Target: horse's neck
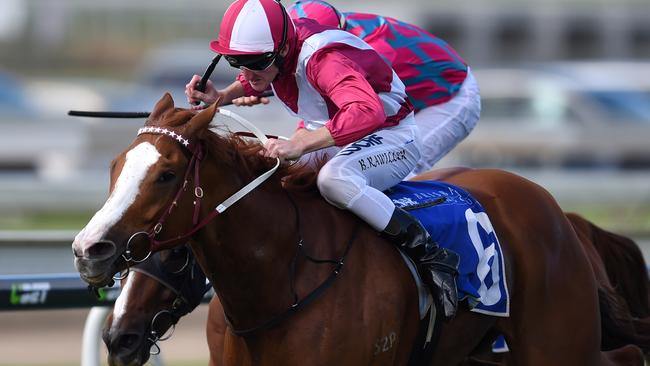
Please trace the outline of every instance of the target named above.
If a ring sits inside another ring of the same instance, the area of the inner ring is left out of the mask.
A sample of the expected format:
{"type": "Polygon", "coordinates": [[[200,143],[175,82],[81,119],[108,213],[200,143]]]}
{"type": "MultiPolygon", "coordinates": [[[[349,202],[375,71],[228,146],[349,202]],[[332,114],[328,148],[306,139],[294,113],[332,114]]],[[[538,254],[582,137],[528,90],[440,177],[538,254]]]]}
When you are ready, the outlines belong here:
{"type": "Polygon", "coordinates": [[[296,286],[296,292],[303,295],[317,287],[331,272],[333,266],[316,264],[305,260],[305,254],[328,259],[338,259],[351,239],[352,229],[360,223],[352,215],[328,204],[317,193],[290,195],[278,185],[270,184],[263,188],[259,188],[227,210],[227,214],[221,215],[200,240],[209,276],[227,314],[236,328],[248,328],[256,326],[289,308],[295,301],[292,283],[296,286]],[[293,265],[300,240],[304,240],[304,251],[298,255],[295,267],[293,265]],[[295,272],[292,280],[292,267],[295,272]]]}
{"type": "Polygon", "coordinates": [[[221,299],[227,314],[237,323],[246,325],[248,320],[238,320],[238,314],[246,314],[247,318],[263,318],[281,311],[292,302],[288,269],[293,258],[299,239],[295,222],[297,213],[288,198],[278,184],[277,186],[258,188],[217,217],[202,233],[198,241],[206,272],[221,299]]]}

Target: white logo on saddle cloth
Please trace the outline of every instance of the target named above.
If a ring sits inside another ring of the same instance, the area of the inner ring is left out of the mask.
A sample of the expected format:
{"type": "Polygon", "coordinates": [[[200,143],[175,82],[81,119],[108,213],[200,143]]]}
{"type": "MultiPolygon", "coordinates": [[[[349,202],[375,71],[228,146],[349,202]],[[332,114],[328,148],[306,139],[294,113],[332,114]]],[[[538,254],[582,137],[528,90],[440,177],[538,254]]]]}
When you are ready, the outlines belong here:
{"type": "MultiPolygon", "coordinates": [[[[496,248],[498,244],[493,242],[485,247],[480,236],[478,226],[480,223],[482,229],[486,231],[488,235],[495,232],[486,213],[484,212],[475,213],[470,209],[465,210],[465,217],[467,221],[469,236],[479,259],[476,272],[481,284],[478,290],[480,303],[486,306],[495,305],[505,297],[508,302],[507,289],[505,285],[505,278],[501,278],[502,270],[500,264],[503,259],[494,257],[499,255],[496,248]],[[488,287],[485,280],[490,273],[491,275],[491,285],[488,287]],[[500,286],[502,280],[506,294],[502,293],[500,286]],[[491,265],[490,264],[490,259],[493,259],[491,265]]],[[[497,238],[495,233],[494,238],[497,238]]]]}
{"type": "Polygon", "coordinates": [[[395,205],[401,208],[409,206],[413,206],[418,205],[418,202],[413,200],[412,199],[407,197],[405,197],[398,199],[394,199],[392,200],[395,205]]]}

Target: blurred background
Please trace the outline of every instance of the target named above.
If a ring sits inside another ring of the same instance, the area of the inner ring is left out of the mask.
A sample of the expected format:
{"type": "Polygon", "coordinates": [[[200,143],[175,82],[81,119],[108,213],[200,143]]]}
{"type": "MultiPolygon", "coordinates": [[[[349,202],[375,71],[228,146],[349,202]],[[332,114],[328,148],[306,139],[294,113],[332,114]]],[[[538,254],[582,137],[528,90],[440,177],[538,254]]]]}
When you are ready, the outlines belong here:
{"type": "MultiPolygon", "coordinates": [[[[331,0],[339,10],[377,13],[413,23],[448,41],[473,68],[481,89],[483,107],[481,118],[474,132],[438,165],[506,168],[545,186],[566,210],[578,212],[604,228],[636,239],[648,260],[650,251],[650,1],[646,0],[463,0],[355,1],[331,0]]],[[[149,111],[166,90],[172,94],[178,107],[188,106],[182,91],[193,74],[201,75],[213,56],[207,42],[215,36],[228,1],[116,0],[101,2],[78,0],[0,0],[0,233],[0,275],[75,272],[70,253],[70,240],[107,198],[108,167],[113,156],[130,144],[143,120],[68,118],[67,110],[149,111]]],[[[61,365],[78,364],[83,320],[88,309],[76,310],[0,312],[0,365],[61,365]]],[[[203,327],[205,306],[181,323],[177,334],[163,346],[163,357],[169,365],[206,364],[207,356],[203,327]]],[[[290,134],[295,123],[274,99],[270,105],[251,108],[231,108],[269,133],[290,134]]],[[[216,85],[227,85],[236,74],[222,63],[211,77],[216,85]]]]}

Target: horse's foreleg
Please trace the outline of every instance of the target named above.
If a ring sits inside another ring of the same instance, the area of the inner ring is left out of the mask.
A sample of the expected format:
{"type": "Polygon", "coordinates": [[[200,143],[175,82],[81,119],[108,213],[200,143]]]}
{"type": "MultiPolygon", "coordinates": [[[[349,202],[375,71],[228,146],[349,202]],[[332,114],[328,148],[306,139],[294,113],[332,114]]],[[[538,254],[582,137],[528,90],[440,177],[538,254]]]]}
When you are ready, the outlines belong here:
{"type": "Polygon", "coordinates": [[[210,302],[209,306],[208,315],[206,326],[206,334],[210,357],[209,366],[220,366],[224,365],[223,360],[224,345],[226,326],[225,318],[221,304],[217,296],[215,295],[210,302]]]}

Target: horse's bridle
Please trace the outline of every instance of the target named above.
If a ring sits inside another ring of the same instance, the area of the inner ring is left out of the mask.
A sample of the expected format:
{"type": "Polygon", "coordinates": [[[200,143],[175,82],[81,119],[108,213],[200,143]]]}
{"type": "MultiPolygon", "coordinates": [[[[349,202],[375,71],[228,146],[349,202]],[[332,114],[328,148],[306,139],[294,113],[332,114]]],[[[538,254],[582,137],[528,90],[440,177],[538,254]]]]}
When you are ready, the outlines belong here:
{"type": "MultiPolygon", "coordinates": [[[[128,263],[141,263],[147,260],[153,252],[163,249],[168,249],[172,244],[188,238],[212,220],[216,215],[209,215],[200,223],[198,223],[201,206],[201,200],[203,197],[203,190],[200,184],[200,163],[204,155],[203,146],[201,142],[194,144],[190,144],[188,140],[181,137],[180,144],[188,149],[192,154],[184,175],[183,183],[176,193],[170,205],[159,218],[156,224],[147,231],[142,231],[134,233],[129,239],[122,257],[128,263]],[[155,238],[162,230],[164,223],[177,205],[181,196],[187,189],[192,170],[194,173],[193,179],[194,185],[194,208],[192,224],[192,228],[185,234],[171,239],[160,241],[155,238]],[[149,240],[149,250],[146,256],[141,259],[137,259],[133,258],[131,250],[134,239],[143,235],[149,240]]],[[[173,131],[163,128],[144,127],[139,130],[138,135],[145,134],[161,134],[171,136],[170,133],[177,134],[173,131]]]]}
{"type": "Polygon", "coordinates": [[[217,215],[210,215],[199,225],[197,225],[201,206],[201,200],[203,196],[203,191],[200,185],[200,176],[199,172],[200,162],[204,156],[202,143],[191,144],[189,140],[174,132],[168,129],[159,127],[143,127],[138,132],[138,136],[145,133],[166,135],[173,138],[190,151],[192,155],[185,172],[182,186],[177,191],[172,202],[159,218],[157,222],[152,228],[147,231],[140,231],[132,234],[128,240],[124,251],[121,255],[124,260],[127,264],[126,270],[117,277],[114,277],[115,280],[123,280],[128,274],[130,269],[129,264],[138,264],[143,263],[155,252],[162,249],[166,249],[165,245],[169,245],[189,237],[212,220],[217,215]],[[187,188],[191,172],[194,171],[194,189],[195,201],[194,199],[193,227],[189,232],[183,235],[172,239],[161,241],[156,240],[155,236],[162,231],[163,224],[177,205],[178,201],[187,188]],[[147,254],[141,259],[134,258],[132,254],[132,246],[134,239],[144,235],[149,242],[149,248],[147,254]]]}
{"type": "MultiPolygon", "coordinates": [[[[133,233],[127,242],[124,252],[120,255],[126,264],[126,269],[112,279],[110,286],[117,280],[121,280],[128,276],[130,265],[145,262],[153,252],[170,248],[179,242],[189,238],[234,204],[268,179],[280,167],[280,159],[276,157],[276,163],[273,167],[250,182],[218,205],[204,218],[199,222],[200,202],[203,197],[203,190],[199,183],[200,173],[199,175],[200,162],[204,155],[203,141],[193,141],[170,129],[162,127],[146,126],[139,129],[137,135],[148,134],[156,134],[170,137],[189,150],[192,155],[184,176],[184,180],[169,207],[163,213],[155,225],[148,230],[133,233]],[[160,241],[155,238],[162,230],[164,222],[177,204],[178,200],[187,187],[191,172],[194,171],[194,185],[195,205],[193,217],[193,227],[184,234],[167,240],[160,241]],[[131,248],[134,239],[140,236],[145,236],[149,242],[148,253],[141,259],[133,258],[131,248]]],[[[228,110],[220,109],[218,113],[235,120],[245,127],[264,145],[269,138],[263,133],[256,126],[240,116],[228,110]]],[[[88,284],[88,290],[98,298],[100,297],[99,288],[88,284]]]]}
{"type": "MultiPolygon", "coordinates": [[[[142,231],[132,234],[128,241],[122,257],[127,264],[127,269],[117,279],[123,279],[128,273],[130,263],[136,264],[146,261],[153,252],[174,247],[177,243],[188,239],[231,206],[269,178],[279,167],[280,159],[276,157],[276,164],[270,169],[250,182],[218,205],[205,217],[199,221],[203,190],[200,184],[200,164],[204,154],[203,141],[193,141],[167,128],[148,126],[139,129],[137,136],[144,134],[156,134],[170,137],[192,153],[185,173],[183,182],[170,205],[163,213],[156,223],[147,231],[142,231]],[[166,240],[157,240],[156,236],[162,231],[165,220],[169,217],[181,196],[187,189],[192,171],[194,186],[194,208],[192,228],[183,234],[166,240]],[[137,259],[132,256],[132,242],[140,236],[145,236],[149,242],[148,253],[141,259],[137,259]]],[[[249,129],[263,145],[268,139],[256,126],[233,112],[226,110],[218,110],[219,113],[235,120],[249,129]]]]}
{"type": "Polygon", "coordinates": [[[201,302],[206,292],[210,289],[211,285],[206,282],[206,277],[196,262],[190,249],[186,246],[170,250],[177,251],[183,250],[185,253],[185,260],[183,265],[180,269],[172,271],[165,268],[165,264],[160,255],[154,254],[150,260],[137,264],[131,270],[142,273],[154,279],[177,295],[171,308],[159,311],[152,318],[147,339],[155,349],[149,352],[152,354],[158,354],[161,350],[156,342],[168,340],[172,335],[176,324],[180,318],[194,310],[201,302]],[[172,330],[166,337],[159,327],[160,320],[167,316],[169,318],[172,330]]]}

